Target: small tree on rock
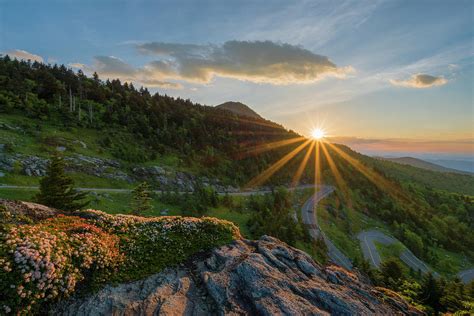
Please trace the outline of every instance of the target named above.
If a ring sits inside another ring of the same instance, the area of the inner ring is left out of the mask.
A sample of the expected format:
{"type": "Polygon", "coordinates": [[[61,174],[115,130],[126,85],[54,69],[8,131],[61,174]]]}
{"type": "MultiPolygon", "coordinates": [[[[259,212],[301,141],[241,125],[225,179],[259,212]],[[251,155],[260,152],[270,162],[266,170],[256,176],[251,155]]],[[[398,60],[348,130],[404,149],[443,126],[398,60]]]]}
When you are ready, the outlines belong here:
{"type": "Polygon", "coordinates": [[[146,212],[152,211],[152,207],[151,200],[152,200],[151,196],[150,188],[147,182],[143,182],[134,189],[132,193],[132,201],[131,205],[132,209],[132,213],[135,215],[141,215],[146,212]]]}
{"type": "Polygon", "coordinates": [[[79,192],[72,187],[74,187],[74,183],[73,179],[65,174],[65,164],[63,158],[56,154],[51,158],[47,168],[46,174],[40,181],[40,192],[36,195],[35,200],[39,203],[65,211],[71,211],[80,209],[87,205],[90,201],[85,201],[87,194],[86,192],[79,192]]]}

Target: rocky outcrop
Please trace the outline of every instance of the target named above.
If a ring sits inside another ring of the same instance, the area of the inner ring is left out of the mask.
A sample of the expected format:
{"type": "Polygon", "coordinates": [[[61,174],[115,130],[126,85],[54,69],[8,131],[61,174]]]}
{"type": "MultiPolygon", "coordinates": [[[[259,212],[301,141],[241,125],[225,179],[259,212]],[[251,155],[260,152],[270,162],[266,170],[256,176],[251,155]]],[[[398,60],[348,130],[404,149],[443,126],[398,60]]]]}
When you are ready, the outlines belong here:
{"type": "Polygon", "coordinates": [[[306,254],[271,237],[265,236],[256,241],[240,240],[229,245],[218,248],[209,253],[195,257],[187,263],[174,269],[169,269],[143,280],[116,286],[108,286],[89,297],[72,299],[59,305],[51,312],[55,315],[237,315],[395,315],[399,314],[418,315],[423,314],[412,307],[396,294],[388,290],[375,288],[365,282],[359,275],[345,270],[337,266],[324,267],[316,263],[306,254]]]}
{"type": "Polygon", "coordinates": [[[8,200],[4,199],[0,199],[0,209],[9,216],[16,217],[26,217],[33,221],[42,220],[48,218],[53,217],[61,213],[57,210],[56,209],[39,204],[30,202],[18,201],[8,200]]]}
{"type": "MultiPolygon", "coordinates": [[[[94,157],[77,154],[65,157],[67,172],[75,172],[108,179],[119,180],[131,183],[139,181],[146,181],[152,184],[157,188],[167,190],[175,190],[185,192],[190,192],[194,191],[195,183],[200,182],[206,185],[213,186],[217,192],[237,192],[237,188],[223,185],[218,179],[209,179],[204,177],[200,178],[189,173],[169,170],[159,166],[139,166],[128,168],[117,160],[94,157]]],[[[40,177],[45,175],[48,163],[48,159],[36,156],[32,156],[17,154],[5,154],[0,151],[0,172],[5,173],[15,172],[20,172],[28,176],[35,176],[40,177]]]]}

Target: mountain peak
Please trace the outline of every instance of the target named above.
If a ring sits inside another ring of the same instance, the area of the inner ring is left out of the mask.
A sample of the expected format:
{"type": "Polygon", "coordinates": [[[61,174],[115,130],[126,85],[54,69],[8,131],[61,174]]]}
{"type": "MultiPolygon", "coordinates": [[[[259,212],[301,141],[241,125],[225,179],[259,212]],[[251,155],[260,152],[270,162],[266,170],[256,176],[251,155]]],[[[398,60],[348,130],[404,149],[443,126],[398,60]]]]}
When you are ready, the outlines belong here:
{"type": "Polygon", "coordinates": [[[240,116],[245,116],[254,118],[263,119],[262,117],[248,106],[240,102],[230,101],[223,103],[216,106],[216,108],[226,110],[232,112],[237,115],[240,116]]]}

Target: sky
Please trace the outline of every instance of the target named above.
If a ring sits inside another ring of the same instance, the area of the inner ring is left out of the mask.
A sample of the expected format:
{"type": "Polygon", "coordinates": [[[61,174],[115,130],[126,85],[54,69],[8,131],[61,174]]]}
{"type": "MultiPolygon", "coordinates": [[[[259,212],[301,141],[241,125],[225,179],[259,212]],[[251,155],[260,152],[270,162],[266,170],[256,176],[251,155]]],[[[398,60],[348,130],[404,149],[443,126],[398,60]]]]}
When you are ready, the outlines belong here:
{"type": "Polygon", "coordinates": [[[156,1],[46,0],[40,1],[0,0],[0,53],[50,63],[62,63],[91,75],[95,70],[103,78],[118,78],[148,87],[151,91],[190,99],[201,104],[215,105],[228,101],[240,101],[250,106],[261,115],[308,136],[315,127],[323,128],[332,140],[347,144],[359,151],[380,154],[444,155],[470,158],[474,157],[474,0],[368,1],[156,1]]]}

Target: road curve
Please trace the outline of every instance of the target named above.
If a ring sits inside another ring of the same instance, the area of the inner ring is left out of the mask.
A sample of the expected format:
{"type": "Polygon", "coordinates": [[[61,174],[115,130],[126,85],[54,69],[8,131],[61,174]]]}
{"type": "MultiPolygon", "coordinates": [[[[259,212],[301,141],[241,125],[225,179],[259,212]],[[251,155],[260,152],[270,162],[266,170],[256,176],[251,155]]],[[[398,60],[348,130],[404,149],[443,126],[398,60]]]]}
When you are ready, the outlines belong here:
{"type": "Polygon", "coordinates": [[[462,282],[466,284],[470,283],[470,282],[474,281],[474,268],[466,270],[465,270],[458,273],[457,275],[462,282]]]}
{"type": "MultiPolygon", "coordinates": [[[[365,259],[369,261],[372,266],[378,269],[380,268],[381,260],[380,256],[377,249],[376,250],[375,241],[384,245],[389,245],[398,242],[398,240],[392,237],[387,235],[380,231],[376,230],[367,230],[369,231],[364,231],[358,234],[357,237],[359,239],[363,254],[365,259]]],[[[418,258],[409,250],[405,248],[400,255],[400,259],[411,268],[415,271],[420,271],[423,273],[433,272],[436,276],[438,274],[431,269],[422,261],[418,258]]]]}
{"type": "Polygon", "coordinates": [[[321,235],[328,249],[328,255],[331,261],[349,270],[353,269],[352,268],[352,263],[332,242],[322,231],[319,227],[317,222],[316,207],[318,202],[330,194],[334,191],[334,187],[325,185],[320,185],[318,191],[309,198],[304,204],[301,210],[302,218],[303,222],[308,228],[310,235],[315,239],[321,235]]]}

